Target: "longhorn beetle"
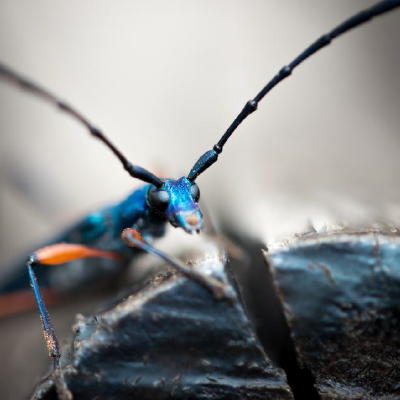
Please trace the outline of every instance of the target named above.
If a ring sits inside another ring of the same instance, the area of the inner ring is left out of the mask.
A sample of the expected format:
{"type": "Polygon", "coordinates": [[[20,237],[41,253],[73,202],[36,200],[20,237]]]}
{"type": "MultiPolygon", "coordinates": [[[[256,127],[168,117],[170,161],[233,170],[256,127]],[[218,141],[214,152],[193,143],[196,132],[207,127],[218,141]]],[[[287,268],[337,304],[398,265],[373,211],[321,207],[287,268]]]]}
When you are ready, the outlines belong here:
{"type": "MultiPolygon", "coordinates": [[[[380,3],[351,17],[328,33],[322,36],[308,47],[289,64],[283,67],[273,78],[252,100],[248,101],[236,118],[212,149],[204,153],[193,166],[188,174],[178,179],[161,179],[145,169],[129,162],[119,149],[95,126],[80,112],[45,89],[0,63],[0,77],[9,82],[53,105],[83,125],[93,137],[103,142],[116,157],[131,177],[139,179],[147,183],[120,203],[93,213],[64,234],[54,243],[35,252],[28,258],[27,267],[30,280],[43,325],[44,335],[50,356],[54,358],[56,366],[61,354],[56,335],[43,299],[35,272],[37,265],[51,265],[60,264],[83,258],[95,258],[109,261],[120,268],[125,268],[129,262],[140,250],[148,252],[166,261],[179,271],[207,288],[219,299],[230,298],[231,294],[225,285],[212,277],[204,275],[156,249],[147,240],[163,236],[167,220],[172,226],[181,228],[188,233],[199,232],[203,229],[203,217],[198,205],[200,194],[196,179],[217,161],[231,135],[246,118],[256,110],[260,101],[277,85],[291,74],[295,68],[312,55],[327,45],[337,37],[373,18],[400,6],[400,0],[387,0],[380,3]]],[[[3,294],[19,288],[14,283],[2,289],[3,294]]],[[[46,272],[37,275],[46,285],[46,272]]],[[[96,263],[96,268],[102,269],[102,263],[96,263]]],[[[109,268],[105,265],[103,273],[109,268]]]]}

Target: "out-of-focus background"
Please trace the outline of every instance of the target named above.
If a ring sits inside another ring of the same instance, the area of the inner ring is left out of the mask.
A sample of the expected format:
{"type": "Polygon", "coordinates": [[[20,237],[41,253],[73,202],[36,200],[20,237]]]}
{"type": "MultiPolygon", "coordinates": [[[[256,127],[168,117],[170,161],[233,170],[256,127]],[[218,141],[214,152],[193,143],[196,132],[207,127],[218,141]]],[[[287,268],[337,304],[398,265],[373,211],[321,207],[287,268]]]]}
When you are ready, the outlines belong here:
{"type": "MultiPolygon", "coordinates": [[[[0,4],[0,57],[3,62],[58,94],[81,110],[119,146],[133,163],[170,177],[186,175],[197,158],[217,141],[248,99],[253,98],[274,74],[314,40],[354,13],[373,4],[374,0],[294,1],[249,0],[245,1],[91,1],[73,0],[62,3],[49,0],[2,0],[0,4]]],[[[256,112],[237,131],[227,144],[218,162],[198,179],[204,203],[214,216],[244,234],[258,237],[265,241],[287,231],[301,230],[309,220],[317,227],[327,223],[347,221],[357,223],[380,220],[395,224],[400,220],[400,186],[397,179],[400,168],[400,46],[400,11],[395,11],[347,34],[310,59],[264,99],[256,112]]],[[[120,200],[141,183],[130,178],[106,148],[95,140],[78,124],[42,102],[0,81],[0,253],[4,263],[60,230],[92,209],[120,200]]]]}

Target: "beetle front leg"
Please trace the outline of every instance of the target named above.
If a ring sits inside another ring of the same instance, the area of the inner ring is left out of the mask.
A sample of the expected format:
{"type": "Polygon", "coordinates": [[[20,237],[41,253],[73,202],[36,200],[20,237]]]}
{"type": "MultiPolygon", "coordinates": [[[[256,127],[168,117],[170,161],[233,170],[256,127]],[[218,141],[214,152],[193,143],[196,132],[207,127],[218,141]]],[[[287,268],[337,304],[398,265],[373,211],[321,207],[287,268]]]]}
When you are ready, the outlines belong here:
{"type": "Polygon", "coordinates": [[[66,263],[75,260],[85,258],[105,258],[118,260],[123,258],[118,254],[94,249],[84,246],[72,244],[56,244],[41,249],[32,254],[28,259],[27,264],[30,281],[34,292],[35,299],[40,315],[42,322],[44,335],[49,355],[55,359],[55,365],[58,366],[58,361],[61,356],[61,352],[54,328],[51,322],[49,314],[42,297],[37,279],[33,269],[34,265],[44,265],[51,266],[66,263]]]}
{"type": "Polygon", "coordinates": [[[215,298],[220,299],[224,298],[232,301],[234,297],[231,291],[227,286],[227,285],[212,277],[203,274],[189,267],[177,259],[164,253],[145,242],[140,234],[136,229],[128,228],[122,232],[121,237],[124,243],[131,247],[136,247],[141,249],[160,258],[168,263],[179,272],[206,288],[213,294],[215,298]]]}

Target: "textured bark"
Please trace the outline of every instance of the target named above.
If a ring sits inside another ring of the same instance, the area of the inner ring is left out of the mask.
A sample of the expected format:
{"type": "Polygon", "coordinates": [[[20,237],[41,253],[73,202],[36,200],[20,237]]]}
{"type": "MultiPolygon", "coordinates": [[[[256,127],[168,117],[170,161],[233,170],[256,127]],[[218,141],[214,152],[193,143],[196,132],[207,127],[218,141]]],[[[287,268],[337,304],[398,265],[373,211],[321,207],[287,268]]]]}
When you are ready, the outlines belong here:
{"type": "Polygon", "coordinates": [[[383,232],[314,234],[264,253],[274,277],[275,285],[280,297],[296,350],[298,362],[310,370],[316,381],[316,387],[322,399],[400,399],[400,238],[397,230],[383,232]]]}
{"type": "MultiPolygon", "coordinates": [[[[73,342],[71,356],[66,354],[62,360],[62,370],[65,382],[75,399],[123,399],[127,398],[150,399],[293,399],[282,370],[273,366],[258,342],[234,287],[228,278],[225,260],[212,253],[194,267],[205,273],[209,273],[228,284],[234,296],[233,302],[215,299],[207,289],[178,274],[168,272],[159,275],[143,288],[125,299],[119,301],[107,310],[95,316],[80,317],[75,327],[76,335],[73,342]]],[[[54,373],[37,388],[33,398],[48,399],[56,396],[55,381],[57,377],[54,373]]]]}

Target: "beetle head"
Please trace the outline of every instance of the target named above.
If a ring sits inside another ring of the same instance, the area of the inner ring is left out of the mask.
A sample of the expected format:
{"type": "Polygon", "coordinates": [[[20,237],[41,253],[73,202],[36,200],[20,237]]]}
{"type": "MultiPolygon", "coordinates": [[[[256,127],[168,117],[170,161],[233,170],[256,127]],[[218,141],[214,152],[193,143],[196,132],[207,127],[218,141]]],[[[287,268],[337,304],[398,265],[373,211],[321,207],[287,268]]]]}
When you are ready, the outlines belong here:
{"type": "Polygon", "coordinates": [[[178,181],[168,179],[164,181],[162,187],[158,188],[152,185],[149,189],[147,199],[151,210],[157,214],[164,217],[175,227],[182,227],[186,232],[191,233],[195,231],[198,232],[203,228],[203,217],[197,204],[200,196],[200,194],[198,186],[185,177],[181,177],[178,181]]]}

